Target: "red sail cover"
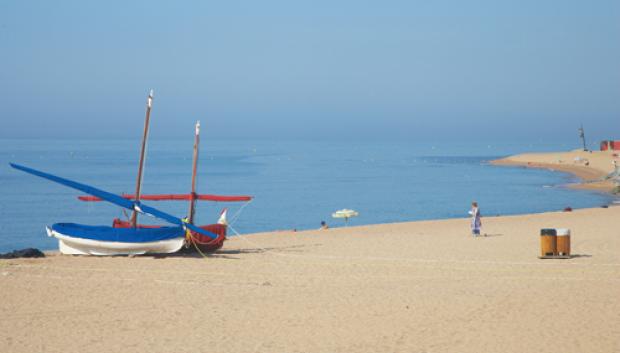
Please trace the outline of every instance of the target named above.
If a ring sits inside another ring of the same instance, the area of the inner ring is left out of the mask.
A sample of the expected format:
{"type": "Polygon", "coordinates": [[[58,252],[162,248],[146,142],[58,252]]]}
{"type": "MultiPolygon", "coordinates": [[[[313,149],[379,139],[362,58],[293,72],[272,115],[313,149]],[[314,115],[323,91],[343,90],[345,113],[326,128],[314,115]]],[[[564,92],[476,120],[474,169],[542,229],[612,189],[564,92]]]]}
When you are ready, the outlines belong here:
{"type": "MultiPolygon", "coordinates": [[[[193,197],[196,200],[212,201],[221,202],[235,202],[248,201],[252,200],[252,196],[226,196],[218,195],[197,194],[193,197]]],[[[140,195],[141,200],[159,201],[166,200],[188,200],[188,201],[192,199],[192,194],[155,194],[153,195],[140,195]]],[[[103,201],[99,198],[94,196],[79,196],[78,199],[82,201],[103,201]]],[[[135,195],[129,194],[122,194],[121,196],[126,199],[131,200],[135,199],[135,195]]]]}

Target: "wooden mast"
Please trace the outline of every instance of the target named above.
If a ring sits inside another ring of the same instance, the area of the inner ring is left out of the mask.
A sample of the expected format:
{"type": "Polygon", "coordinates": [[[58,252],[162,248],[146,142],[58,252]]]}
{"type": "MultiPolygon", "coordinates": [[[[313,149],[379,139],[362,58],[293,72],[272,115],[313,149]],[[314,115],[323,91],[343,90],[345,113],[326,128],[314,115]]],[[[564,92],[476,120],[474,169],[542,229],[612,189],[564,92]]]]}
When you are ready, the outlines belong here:
{"type": "Polygon", "coordinates": [[[193,155],[192,175],[191,184],[191,189],[189,210],[188,221],[191,224],[193,224],[194,215],[195,211],[196,195],[196,181],[197,167],[199,147],[200,135],[199,137],[200,131],[200,121],[197,121],[195,128],[195,137],[193,155]]]}
{"type": "MultiPolygon", "coordinates": [[[[153,94],[153,90],[150,91],[147,101],[146,114],[142,141],[138,172],[136,184],[135,202],[139,202],[140,198],[141,187],[142,181],[144,161],[145,156],[146,144],[148,136],[150,114],[152,106],[153,94]]],[[[134,210],[130,219],[131,225],[134,229],[137,225],[137,212],[138,211],[134,210]]]]}

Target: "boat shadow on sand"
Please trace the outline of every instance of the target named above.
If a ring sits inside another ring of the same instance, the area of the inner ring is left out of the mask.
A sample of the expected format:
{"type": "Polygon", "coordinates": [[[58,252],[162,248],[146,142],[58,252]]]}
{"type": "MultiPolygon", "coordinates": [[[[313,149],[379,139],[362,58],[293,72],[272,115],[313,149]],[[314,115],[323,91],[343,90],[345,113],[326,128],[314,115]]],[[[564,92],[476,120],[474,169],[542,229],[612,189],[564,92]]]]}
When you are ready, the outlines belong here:
{"type": "Polygon", "coordinates": [[[310,244],[308,245],[297,245],[274,247],[259,247],[230,249],[221,249],[213,251],[214,252],[200,253],[193,248],[183,249],[177,253],[167,254],[154,254],[140,255],[146,257],[151,257],[155,259],[176,258],[195,258],[200,259],[204,258],[240,260],[242,257],[232,256],[232,255],[255,254],[259,254],[271,252],[278,253],[301,253],[305,252],[304,248],[320,246],[323,244],[310,244]]]}

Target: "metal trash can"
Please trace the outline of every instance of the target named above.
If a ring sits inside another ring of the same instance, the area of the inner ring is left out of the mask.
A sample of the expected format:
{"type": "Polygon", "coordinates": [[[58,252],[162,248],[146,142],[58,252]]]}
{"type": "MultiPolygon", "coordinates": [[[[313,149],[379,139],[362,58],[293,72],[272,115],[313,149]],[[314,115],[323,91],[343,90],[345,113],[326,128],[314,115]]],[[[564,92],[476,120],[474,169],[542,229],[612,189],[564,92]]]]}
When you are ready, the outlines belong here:
{"type": "Polygon", "coordinates": [[[557,254],[561,256],[570,256],[570,229],[557,228],[556,231],[556,246],[557,254]]]}
{"type": "Polygon", "coordinates": [[[557,234],[556,229],[550,228],[541,229],[540,233],[541,247],[541,256],[543,257],[548,256],[552,256],[557,255],[557,234]]]}

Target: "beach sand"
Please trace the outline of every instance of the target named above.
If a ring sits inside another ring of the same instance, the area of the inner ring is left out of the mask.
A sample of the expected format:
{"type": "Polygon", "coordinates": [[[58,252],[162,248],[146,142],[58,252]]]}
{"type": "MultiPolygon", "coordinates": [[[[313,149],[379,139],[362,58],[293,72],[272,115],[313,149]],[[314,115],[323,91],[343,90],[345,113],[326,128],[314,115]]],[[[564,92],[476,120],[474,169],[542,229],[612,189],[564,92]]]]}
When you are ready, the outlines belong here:
{"type": "Polygon", "coordinates": [[[620,352],[620,207],[529,215],[483,218],[483,230],[489,237],[471,238],[467,219],[428,221],[289,233],[281,232],[238,237],[228,240],[222,250],[207,257],[79,257],[55,255],[42,259],[1,260],[0,265],[0,352],[109,352],[116,351],[183,352],[612,352],[620,352]],[[545,227],[571,228],[574,259],[566,260],[539,260],[539,230],[545,227]]]}
{"type": "Polygon", "coordinates": [[[541,153],[531,153],[512,156],[490,162],[493,164],[507,166],[521,166],[531,168],[537,168],[554,170],[574,174],[582,180],[581,182],[570,186],[579,189],[588,189],[606,192],[612,192],[614,189],[614,184],[612,180],[602,180],[615,170],[612,161],[615,159],[620,167],[620,158],[614,155],[620,153],[617,151],[591,151],[575,150],[567,152],[541,153]]]}
{"type": "Polygon", "coordinates": [[[619,352],[620,346],[620,206],[538,214],[482,218],[485,237],[471,238],[468,219],[439,220],[295,232],[276,232],[229,238],[221,250],[204,258],[200,256],[87,257],[54,255],[41,259],[0,260],[0,352],[434,352],[619,352]],[[565,260],[538,260],[540,252],[540,228],[570,228],[573,258],[565,260]]]}

